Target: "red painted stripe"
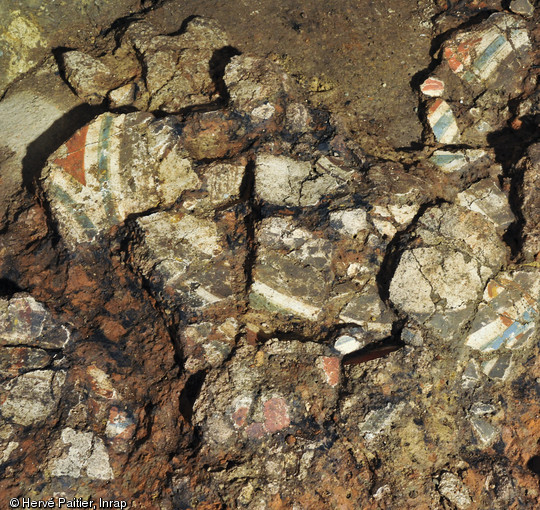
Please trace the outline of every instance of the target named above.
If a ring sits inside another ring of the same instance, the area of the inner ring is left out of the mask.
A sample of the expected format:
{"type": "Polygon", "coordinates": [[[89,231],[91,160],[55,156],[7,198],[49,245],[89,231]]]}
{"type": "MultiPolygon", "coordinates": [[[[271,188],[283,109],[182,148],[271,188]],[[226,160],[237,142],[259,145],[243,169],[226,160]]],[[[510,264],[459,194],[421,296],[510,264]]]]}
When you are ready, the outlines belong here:
{"type": "Polygon", "coordinates": [[[54,163],[62,167],[64,171],[70,175],[83,185],[86,185],[85,175],[84,160],[85,149],[88,126],[85,126],[77,131],[65,144],[67,151],[67,155],[61,158],[57,158],[54,163]]]}

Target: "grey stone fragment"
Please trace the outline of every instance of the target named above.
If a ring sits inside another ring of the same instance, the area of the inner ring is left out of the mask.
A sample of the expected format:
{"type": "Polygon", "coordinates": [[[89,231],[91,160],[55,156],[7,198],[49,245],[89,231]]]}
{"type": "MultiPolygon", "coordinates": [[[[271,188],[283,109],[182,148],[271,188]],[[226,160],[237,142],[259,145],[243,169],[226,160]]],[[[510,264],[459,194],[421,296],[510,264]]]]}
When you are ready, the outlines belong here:
{"type": "Polygon", "coordinates": [[[478,402],[477,402],[472,405],[469,412],[475,416],[482,416],[494,414],[496,413],[497,409],[494,405],[478,402]]]}
{"type": "Polygon", "coordinates": [[[455,505],[460,510],[464,510],[471,507],[472,501],[467,488],[463,483],[460,478],[452,473],[446,472],[442,474],[438,487],[439,493],[455,505]]]}
{"type": "Polygon", "coordinates": [[[39,347],[43,349],[63,349],[71,336],[68,329],[54,321],[49,311],[31,296],[22,293],[15,295],[9,300],[0,299],[0,345],[39,347]]]}
{"type": "Polygon", "coordinates": [[[523,15],[527,17],[532,17],[534,13],[534,5],[528,0],[512,0],[509,7],[512,12],[523,15]]]}
{"type": "Polygon", "coordinates": [[[160,110],[170,113],[174,113],[188,107],[209,102],[217,96],[217,91],[210,68],[213,54],[227,45],[227,38],[214,20],[196,17],[188,23],[184,32],[178,35],[162,35],[151,25],[146,22],[133,23],[125,33],[123,42],[134,46],[137,52],[141,53],[146,69],[146,84],[150,97],[148,110],[160,110]]]}
{"type": "Polygon", "coordinates": [[[360,432],[368,441],[373,440],[387,428],[388,428],[397,417],[401,411],[405,407],[405,403],[402,403],[395,405],[389,403],[383,408],[371,411],[367,416],[364,422],[360,426],[360,432]]]}
{"type": "Polygon", "coordinates": [[[402,330],[401,339],[407,344],[416,347],[422,346],[424,342],[422,333],[419,330],[407,327],[402,330]]]}
{"type": "Polygon", "coordinates": [[[502,380],[506,379],[510,372],[512,359],[512,353],[504,353],[502,355],[485,362],[482,365],[482,369],[485,374],[492,379],[497,379],[502,380]]]}
{"type": "Polygon", "coordinates": [[[462,386],[466,389],[471,389],[478,385],[480,380],[479,369],[478,363],[474,360],[470,360],[467,365],[462,375],[462,381],[463,379],[462,386]]]}
{"type": "Polygon", "coordinates": [[[483,419],[478,417],[472,417],[470,420],[474,430],[481,441],[484,447],[486,447],[492,444],[498,436],[500,432],[498,428],[494,426],[490,423],[483,419]]]}
{"type": "Polygon", "coordinates": [[[67,80],[76,92],[79,97],[86,102],[94,105],[102,103],[110,90],[118,86],[121,82],[114,75],[107,65],[89,55],[79,51],[70,51],[62,54],[62,60],[67,80]]]}
{"type": "Polygon", "coordinates": [[[37,425],[47,419],[56,410],[60,397],[60,391],[65,379],[65,373],[48,370],[38,370],[20,376],[2,386],[0,390],[4,395],[3,401],[0,405],[0,413],[3,418],[24,426],[37,425]]]}

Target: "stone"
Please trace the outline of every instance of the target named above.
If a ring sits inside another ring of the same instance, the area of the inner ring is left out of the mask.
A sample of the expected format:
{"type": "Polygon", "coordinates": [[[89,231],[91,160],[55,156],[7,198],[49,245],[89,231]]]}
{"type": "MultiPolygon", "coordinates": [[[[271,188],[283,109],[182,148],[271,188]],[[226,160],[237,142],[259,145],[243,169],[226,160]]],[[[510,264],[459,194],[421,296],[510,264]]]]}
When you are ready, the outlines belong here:
{"type": "Polygon", "coordinates": [[[468,508],[473,504],[469,494],[469,491],[460,478],[452,473],[444,472],[441,476],[438,486],[439,493],[451,502],[460,510],[464,510],[468,508]]]}
{"type": "Polygon", "coordinates": [[[227,45],[227,39],[214,20],[197,17],[188,22],[180,35],[161,35],[157,29],[147,22],[133,23],[124,34],[123,44],[131,46],[140,54],[146,70],[145,81],[149,95],[148,110],[153,111],[158,110],[170,113],[176,113],[186,108],[207,103],[218,98],[218,92],[212,67],[213,55],[227,45]]]}
{"type": "Polygon", "coordinates": [[[94,105],[102,103],[110,90],[117,87],[120,83],[111,70],[105,64],[89,55],[79,51],[69,51],[62,54],[62,62],[66,78],[69,83],[83,101],[94,105]]]}
{"type": "Polygon", "coordinates": [[[257,123],[264,123],[283,113],[284,106],[283,100],[296,97],[298,93],[292,80],[278,65],[266,59],[257,58],[247,55],[241,55],[233,57],[225,69],[224,81],[228,91],[233,108],[247,115],[257,123]]]}
{"type": "Polygon", "coordinates": [[[13,346],[27,346],[58,350],[64,348],[70,339],[70,332],[66,327],[57,323],[46,308],[32,297],[25,294],[16,294],[9,300],[0,299],[0,345],[13,346]]]}
{"type": "Polygon", "coordinates": [[[534,5],[528,0],[511,0],[509,7],[512,12],[523,15],[527,17],[532,17],[534,13],[534,5]]]}
{"type": "Polygon", "coordinates": [[[53,414],[57,407],[60,397],[60,391],[65,379],[65,373],[48,370],[37,370],[21,375],[13,380],[3,384],[0,390],[3,395],[0,411],[2,418],[23,426],[37,426],[53,414]]]}
{"type": "Polygon", "coordinates": [[[496,439],[500,433],[499,429],[487,421],[481,418],[476,417],[472,417],[470,420],[474,430],[481,442],[483,447],[487,447],[491,445],[496,439]]]}
{"type": "Polygon", "coordinates": [[[405,405],[403,402],[397,405],[398,406],[389,404],[385,407],[380,409],[370,411],[365,420],[359,427],[361,433],[367,441],[373,441],[388,428],[389,428],[394,420],[396,420],[399,414],[403,409],[405,405]]]}
{"type": "Polygon", "coordinates": [[[477,386],[480,382],[479,369],[478,363],[474,360],[468,361],[468,364],[463,372],[462,377],[463,382],[462,384],[465,389],[471,389],[477,386]]]}
{"type": "Polygon", "coordinates": [[[477,212],[483,215],[493,223],[498,230],[504,231],[516,220],[508,202],[508,197],[502,192],[494,181],[489,179],[485,179],[474,184],[467,189],[457,195],[456,203],[467,208],[472,211],[477,212]]]}
{"type": "Polygon", "coordinates": [[[492,379],[505,380],[510,374],[512,366],[512,357],[513,357],[511,353],[507,353],[487,361],[482,364],[482,369],[485,375],[492,379]]]}
{"type": "Polygon", "coordinates": [[[375,227],[386,243],[390,242],[397,232],[402,232],[411,224],[423,204],[431,201],[436,194],[435,191],[425,178],[412,172],[406,172],[402,166],[392,162],[377,162],[370,167],[367,172],[368,190],[363,198],[371,207],[369,214],[370,219],[375,227]]]}
{"type": "Polygon", "coordinates": [[[390,297],[394,304],[415,318],[419,323],[427,325],[444,337],[454,334],[471,319],[488,278],[494,274],[506,261],[506,249],[499,237],[513,217],[504,196],[492,183],[476,184],[456,197],[464,206],[446,205],[433,209],[428,209],[418,221],[417,232],[425,246],[404,251],[390,284],[390,297]],[[481,200],[493,192],[505,209],[490,208],[489,204],[495,199],[481,200]],[[415,282],[414,286],[408,285],[411,280],[415,282]]]}
{"type": "Polygon", "coordinates": [[[419,347],[423,345],[424,341],[422,333],[418,330],[414,328],[406,327],[401,331],[401,339],[407,344],[415,347],[419,347]]]}
{"type": "Polygon", "coordinates": [[[255,170],[255,190],[260,199],[273,205],[299,207],[314,206],[326,196],[346,189],[346,171],[338,168],[336,172],[328,171],[329,167],[320,160],[314,169],[309,161],[297,161],[283,156],[261,155],[257,158],[255,170]]]}
{"type": "Polygon", "coordinates": [[[497,409],[494,405],[485,403],[477,402],[470,408],[470,413],[476,416],[484,416],[494,414],[496,413],[497,409]]]}
{"type": "Polygon", "coordinates": [[[390,286],[390,296],[395,305],[399,306],[403,311],[413,316],[421,323],[427,323],[443,333],[464,324],[473,313],[472,306],[477,299],[483,287],[482,279],[478,274],[479,267],[477,263],[471,262],[467,263],[462,253],[447,254],[436,248],[418,248],[405,253],[402,257],[390,286]],[[409,285],[409,281],[415,281],[414,287],[409,285]]]}
{"type": "Polygon", "coordinates": [[[128,83],[117,88],[109,92],[108,96],[111,108],[118,108],[128,106],[133,104],[136,98],[137,92],[137,87],[135,83],[128,83]]]}
{"type": "Polygon", "coordinates": [[[521,209],[525,223],[523,229],[524,236],[523,245],[523,252],[528,260],[535,260],[540,252],[540,223],[539,219],[540,209],[540,201],[538,191],[540,187],[540,143],[530,145],[527,151],[527,156],[522,159],[518,165],[518,171],[523,173],[523,183],[519,194],[520,198],[521,209]]]}

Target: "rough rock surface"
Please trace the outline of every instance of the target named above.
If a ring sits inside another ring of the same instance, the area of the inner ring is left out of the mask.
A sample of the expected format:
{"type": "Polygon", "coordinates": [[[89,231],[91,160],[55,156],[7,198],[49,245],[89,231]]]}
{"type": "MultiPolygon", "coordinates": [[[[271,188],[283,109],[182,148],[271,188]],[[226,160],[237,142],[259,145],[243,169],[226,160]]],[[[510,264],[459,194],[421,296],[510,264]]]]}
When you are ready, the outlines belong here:
{"type": "Polygon", "coordinates": [[[435,44],[432,62],[412,82],[424,131],[423,147],[372,155],[362,147],[363,137],[345,129],[340,118],[306,100],[304,86],[273,59],[240,52],[215,20],[191,16],[173,30],[155,14],[168,12],[165,6],[119,20],[89,45],[61,49],[37,71],[9,89],[0,102],[2,122],[0,266],[0,497],[4,501],[117,501],[116,507],[170,509],[363,508],[498,509],[538,507],[540,302],[538,172],[537,13],[524,2],[487,2],[465,1],[451,4],[421,1],[435,44]]]}

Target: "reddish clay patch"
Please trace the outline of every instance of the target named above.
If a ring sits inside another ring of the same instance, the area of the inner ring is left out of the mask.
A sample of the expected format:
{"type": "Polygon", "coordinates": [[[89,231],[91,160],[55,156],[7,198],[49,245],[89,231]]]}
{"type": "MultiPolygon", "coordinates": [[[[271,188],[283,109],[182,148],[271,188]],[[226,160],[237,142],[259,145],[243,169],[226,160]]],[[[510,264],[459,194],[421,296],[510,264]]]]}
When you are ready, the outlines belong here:
{"type": "Polygon", "coordinates": [[[263,424],[261,423],[253,423],[246,428],[246,432],[248,436],[249,437],[258,439],[264,436],[265,432],[266,432],[263,424]]]}
{"type": "Polygon", "coordinates": [[[283,429],[290,425],[290,419],[288,414],[288,410],[286,402],[283,398],[272,398],[264,403],[265,429],[269,432],[273,433],[283,429]]]}
{"type": "Polygon", "coordinates": [[[333,387],[337,385],[339,381],[340,369],[340,363],[339,358],[335,357],[323,357],[323,369],[325,373],[327,382],[329,385],[333,387]]]}

